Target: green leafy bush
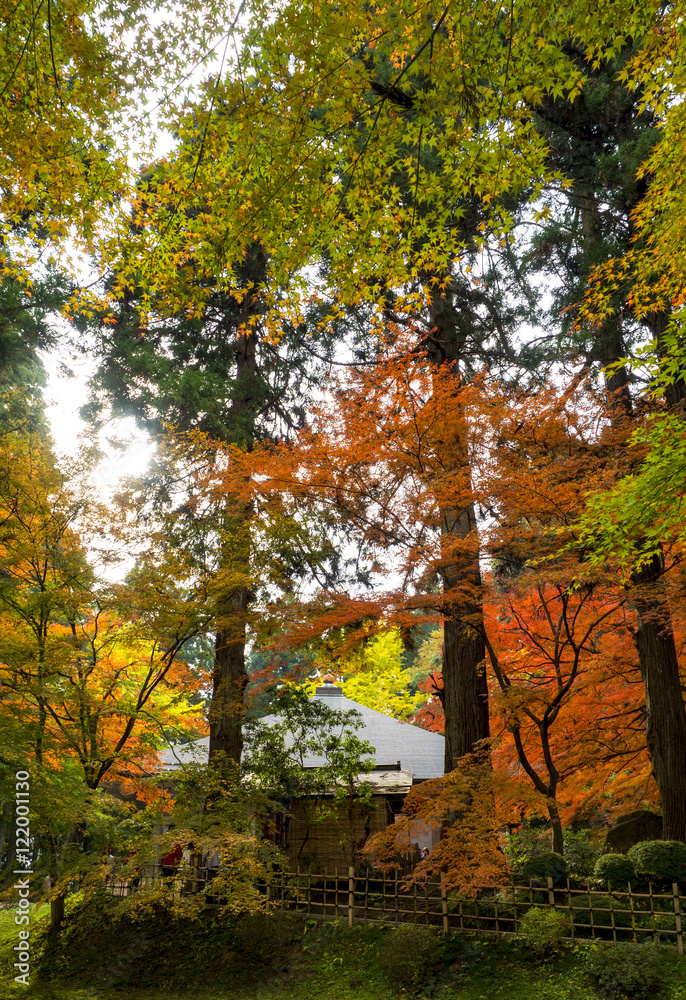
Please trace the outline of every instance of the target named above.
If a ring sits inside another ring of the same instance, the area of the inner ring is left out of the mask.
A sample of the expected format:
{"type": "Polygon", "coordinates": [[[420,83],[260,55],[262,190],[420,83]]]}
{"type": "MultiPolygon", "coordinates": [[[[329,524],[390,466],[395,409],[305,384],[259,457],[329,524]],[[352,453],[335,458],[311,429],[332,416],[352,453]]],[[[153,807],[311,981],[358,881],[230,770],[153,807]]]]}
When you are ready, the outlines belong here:
{"type": "Polygon", "coordinates": [[[561,884],[565,882],[568,876],[568,864],[562,856],[553,852],[547,852],[531,858],[522,865],[519,871],[519,876],[526,880],[545,881],[550,877],[554,884],[561,884]]]}
{"type": "Polygon", "coordinates": [[[586,829],[580,831],[564,830],[564,856],[568,866],[570,878],[587,879],[593,875],[595,863],[602,853],[603,846],[599,837],[592,834],[590,830],[586,829]]]}
{"type": "Polygon", "coordinates": [[[647,1000],[661,989],[662,982],[662,972],[659,956],[654,947],[646,944],[640,945],[620,943],[589,953],[586,960],[586,972],[592,983],[601,995],[609,1000],[647,1000]]]}
{"type": "Polygon", "coordinates": [[[540,907],[534,907],[525,913],[520,922],[519,933],[526,943],[535,951],[540,954],[546,953],[561,947],[564,938],[570,934],[570,921],[564,914],[552,909],[540,907]]]}
{"type": "Polygon", "coordinates": [[[628,857],[633,861],[638,875],[653,881],[669,883],[686,883],[686,844],[674,841],[655,840],[641,842],[633,846],[628,853],[628,857]]]}
{"type": "Polygon", "coordinates": [[[537,823],[532,826],[525,826],[518,830],[511,832],[508,836],[504,848],[504,852],[512,867],[518,871],[522,865],[532,858],[551,851],[551,831],[545,826],[537,823]]]}
{"type": "Polygon", "coordinates": [[[604,882],[609,882],[611,889],[617,889],[626,890],[628,883],[636,881],[636,868],[631,858],[622,854],[609,853],[599,858],[596,862],[594,870],[595,877],[604,882]]]}
{"type": "Polygon", "coordinates": [[[434,969],[440,961],[439,946],[435,934],[425,928],[410,924],[397,927],[385,934],[379,947],[378,957],[379,965],[394,986],[405,989],[418,989],[429,980],[434,969]]]}

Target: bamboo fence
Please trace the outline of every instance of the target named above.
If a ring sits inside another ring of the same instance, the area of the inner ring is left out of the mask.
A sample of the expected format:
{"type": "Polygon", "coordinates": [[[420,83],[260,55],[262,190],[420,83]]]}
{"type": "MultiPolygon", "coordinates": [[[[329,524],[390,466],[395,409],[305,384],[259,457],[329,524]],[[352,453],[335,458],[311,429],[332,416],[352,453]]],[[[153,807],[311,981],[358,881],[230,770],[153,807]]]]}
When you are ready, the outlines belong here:
{"type": "Polygon", "coordinates": [[[310,871],[274,872],[267,890],[267,909],[278,908],[303,913],[310,917],[346,919],[349,926],[358,923],[411,924],[437,928],[447,934],[454,932],[488,934],[498,938],[519,934],[522,916],[533,907],[553,910],[567,917],[568,933],[563,936],[565,940],[589,939],[659,943],[676,946],[679,955],[684,953],[681,905],[683,898],[676,883],[670,892],[656,892],[651,884],[646,892],[636,892],[629,884],[624,892],[585,888],[555,887],[549,877],[547,884],[530,882],[527,886],[511,884],[480,888],[473,899],[450,894],[436,881],[408,884],[398,872],[376,874],[347,868],[320,873],[310,871]]]}
{"type": "MultiPolygon", "coordinates": [[[[669,892],[658,892],[650,884],[647,891],[635,891],[629,883],[625,891],[587,887],[553,886],[553,881],[482,887],[472,899],[450,893],[437,880],[414,884],[397,871],[382,873],[356,870],[350,867],[323,871],[274,869],[262,887],[267,912],[277,909],[296,912],[315,919],[344,919],[349,924],[411,924],[433,928],[444,933],[487,934],[498,938],[519,934],[523,915],[533,907],[556,911],[567,918],[567,932],[562,939],[573,942],[581,939],[592,940],[650,942],[675,946],[679,954],[683,954],[682,902],[685,898],[675,882],[669,892]]],[[[204,868],[196,868],[192,879],[182,876],[175,882],[181,894],[206,893],[208,901],[216,902],[211,894],[212,875],[204,868]]],[[[118,895],[129,895],[134,889],[130,882],[112,879],[108,890],[118,895]]],[[[158,881],[159,874],[151,871],[141,880],[142,884],[158,881]]]]}

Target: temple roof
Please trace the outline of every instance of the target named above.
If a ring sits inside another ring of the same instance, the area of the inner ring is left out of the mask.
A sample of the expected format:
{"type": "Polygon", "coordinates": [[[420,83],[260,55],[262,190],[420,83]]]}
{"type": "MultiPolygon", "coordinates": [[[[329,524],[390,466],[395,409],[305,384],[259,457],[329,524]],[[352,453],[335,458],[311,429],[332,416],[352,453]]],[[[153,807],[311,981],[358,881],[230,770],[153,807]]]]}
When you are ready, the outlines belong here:
{"type": "MultiPolygon", "coordinates": [[[[326,703],[332,710],[345,711],[355,710],[361,715],[363,726],[357,731],[357,735],[375,747],[374,761],[377,770],[388,772],[397,771],[412,772],[414,782],[443,776],[445,736],[396,719],[353,701],[344,695],[342,689],[328,682],[317,688],[313,698],[326,703]]],[[[161,754],[164,769],[173,769],[180,764],[193,761],[203,763],[207,761],[209,750],[209,736],[197,741],[173,748],[161,754]]],[[[325,763],[323,758],[309,757],[305,759],[305,767],[318,767],[325,763]]],[[[277,716],[271,715],[263,719],[267,724],[277,716]]]]}

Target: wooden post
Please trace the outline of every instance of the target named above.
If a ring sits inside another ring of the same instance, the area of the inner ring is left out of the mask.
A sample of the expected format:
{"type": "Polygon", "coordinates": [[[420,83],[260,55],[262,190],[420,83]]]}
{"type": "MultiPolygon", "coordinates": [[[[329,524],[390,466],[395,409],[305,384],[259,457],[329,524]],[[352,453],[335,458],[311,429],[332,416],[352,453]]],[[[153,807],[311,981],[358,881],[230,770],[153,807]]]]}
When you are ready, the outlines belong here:
{"type": "Polygon", "coordinates": [[[589,905],[590,920],[591,926],[591,935],[592,939],[595,939],[595,932],[592,901],[592,896],[590,888],[590,884],[591,883],[587,882],[587,889],[589,905]]]}
{"type": "Polygon", "coordinates": [[[268,914],[270,910],[271,888],[271,881],[272,863],[268,861],[267,868],[267,873],[266,896],[266,911],[268,914]]]}
{"type": "Polygon", "coordinates": [[[653,890],[652,882],[649,882],[649,889],[650,905],[651,915],[651,920],[653,932],[653,942],[657,948],[659,945],[659,937],[657,931],[654,903],[653,890]]]}
{"type": "Polygon", "coordinates": [[[680,907],[680,900],[678,884],[673,882],[672,888],[677,940],[677,948],[678,954],[683,955],[684,953],[684,948],[680,907]]]}
{"type": "Polygon", "coordinates": [[[429,894],[428,890],[429,886],[428,879],[425,883],[425,902],[426,920],[426,924],[428,928],[430,925],[430,915],[429,894]]]}
{"type": "Polygon", "coordinates": [[[553,888],[553,883],[552,879],[549,875],[547,878],[548,897],[548,901],[551,908],[555,908],[555,902],[553,888]]]}
{"type": "Polygon", "coordinates": [[[448,905],[447,896],[447,891],[444,885],[441,885],[442,916],[443,924],[443,932],[445,936],[448,936],[449,930],[448,905]]]}
{"type": "MultiPolygon", "coordinates": [[[[608,889],[608,895],[610,899],[610,907],[611,921],[613,941],[616,944],[617,939],[616,934],[616,927],[615,923],[613,901],[612,896],[612,892],[609,879],[607,883],[608,889]]],[[[631,888],[629,882],[629,893],[631,893],[631,888]]],[[[632,923],[633,921],[633,912],[632,914],[632,923]]]]}
{"type": "Polygon", "coordinates": [[[514,877],[511,877],[511,888],[513,911],[513,930],[516,935],[517,932],[517,925],[518,921],[517,910],[517,906],[515,890],[514,877]]]}
{"type": "Polygon", "coordinates": [[[367,868],[365,873],[364,916],[364,922],[366,926],[368,923],[368,908],[369,886],[369,869],[367,868]]]}
{"type": "Polygon", "coordinates": [[[567,900],[570,920],[571,934],[572,941],[574,944],[575,936],[574,913],[572,905],[572,897],[569,878],[566,879],[567,892],[567,900]]]}
{"type": "Polygon", "coordinates": [[[493,890],[494,894],[494,903],[495,925],[495,929],[496,939],[499,940],[500,938],[499,915],[498,908],[497,891],[497,887],[494,886],[493,890]]]}
{"type": "Polygon", "coordinates": [[[394,890],[395,914],[395,918],[396,926],[399,922],[399,909],[398,886],[398,872],[396,868],[395,873],[394,890]]]}
{"type": "MultiPolygon", "coordinates": [[[[630,907],[632,919],[633,943],[637,943],[636,926],[634,908],[633,898],[632,893],[631,884],[629,881],[628,887],[630,907]]],[[[613,921],[613,927],[614,925],[614,919],[613,921]]]]}

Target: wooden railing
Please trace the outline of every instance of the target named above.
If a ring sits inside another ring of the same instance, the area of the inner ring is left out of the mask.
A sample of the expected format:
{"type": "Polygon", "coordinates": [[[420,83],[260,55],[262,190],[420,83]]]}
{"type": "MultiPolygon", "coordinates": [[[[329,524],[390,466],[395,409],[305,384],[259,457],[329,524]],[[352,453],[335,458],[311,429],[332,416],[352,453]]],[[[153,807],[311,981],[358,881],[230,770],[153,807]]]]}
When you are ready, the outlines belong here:
{"type": "Polygon", "coordinates": [[[347,873],[340,870],[321,873],[306,871],[275,873],[267,889],[267,906],[302,912],[313,917],[346,919],[348,923],[410,923],[440,929],[446,934],[453,932],[474,932],[502,937],[519,934],[522,916],[534,906],[555,910],[567,917],[569,934],[564,935],[565,940],[590,939],[642,942],[648,941],[676,945],[679,954],[683,954],[682,901],[678,885],[673,884],[670,892],[656,892],[651,884],[646,892],[637,892],[630,886],[623,892],[589,888],[573,888],[568,881],[564,887],[555,887],[549,878],[546,885],[534,883],[481,888],[473,899],[450,894],[437,882],[407,884],[398,872],[381,875],[368,872],[360,873],[349,867],[347,873]]]}
{"type": "MultiPolygon", "coordinates": [[[[319,872],[308,870],[272,870],[262,887],[266,910],[283,909],[320,919],[344,919],[349,924],[412,924],[432,927],[445,933],[477,933],[503,937],[519,934],[523,915],[533,907],[553,910],[566,916],[569,928],[564,940],[593,939],[657,943],[675,945],[679,954],[684,954],[682,919],[682,896],[676,883],[669,892],[657,892],[651,884],[646,891],[636,891],[629,884],[624,891],[586,887],[554,886],[553,882],[484,887],[471,899],[447,892],[438,881],[411,883],[400,873],[359,872],[352,868],[319,872]]],[[[146,869],[142,877],[134,881],[113,877],[109,883],[109,892],[125,896],[153,882],[168,880],[180,894],[204,893],[209,904],[220,903],[212,894],[213,869],[197,868],[163,872],[159,867],[146,869]]]]}

